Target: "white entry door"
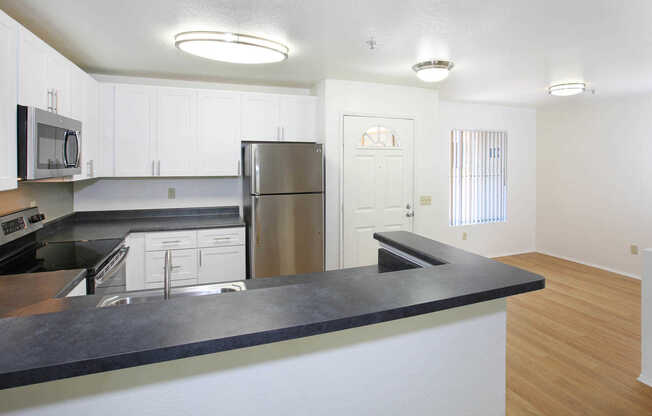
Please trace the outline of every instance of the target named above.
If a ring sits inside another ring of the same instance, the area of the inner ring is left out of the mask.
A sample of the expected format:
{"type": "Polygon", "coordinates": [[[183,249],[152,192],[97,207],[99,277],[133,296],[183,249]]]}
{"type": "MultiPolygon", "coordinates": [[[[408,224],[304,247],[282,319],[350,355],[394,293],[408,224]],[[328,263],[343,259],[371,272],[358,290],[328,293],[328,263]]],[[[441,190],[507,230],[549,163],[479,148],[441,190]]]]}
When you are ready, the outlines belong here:
{"type": "Polygon", "coordinates": [[[378,242],[372,238],[375,232],[403,230],[412,231],[413,225],[413,157],[414,125],[413,120],[354,116],[344,116],[343,189],[343,268],[377,264],[378,242]]]}

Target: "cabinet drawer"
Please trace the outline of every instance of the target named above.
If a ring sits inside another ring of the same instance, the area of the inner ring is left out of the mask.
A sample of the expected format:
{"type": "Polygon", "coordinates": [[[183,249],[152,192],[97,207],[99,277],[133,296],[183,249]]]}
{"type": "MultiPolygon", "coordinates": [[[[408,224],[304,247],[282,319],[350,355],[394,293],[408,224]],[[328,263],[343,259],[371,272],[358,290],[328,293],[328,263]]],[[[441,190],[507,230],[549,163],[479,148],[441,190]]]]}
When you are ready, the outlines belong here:
{"type": "Polygon", "coordinates": [[[145,243],[146,251],[154,251],[172,249],[187,249],[196,247],[196,231],[177,231],[173,232],[169,232],[147,233],[145,243]]]}
{"type": "MultiPolygon", "coordinates": [[[[197,249],[189,249],[187,250],[172,250],[172,271],[171,280],[175,281],[180,280],[197,279],[197,249]]],[[[164,277],[165,255],[165,251],[157,251],[153,252],[147,252],[145,256],[145,283],[159,282],[163,282],[164,277]]]]}
{"type": "Polygon", "coordinates": [[[197,233],[198,247],[202,248],[205,247],[214,247],[229,246],[244,245],[244,227],[240,227],[236,228],[229,228],[211,229],[199,230],[197,233]]]}

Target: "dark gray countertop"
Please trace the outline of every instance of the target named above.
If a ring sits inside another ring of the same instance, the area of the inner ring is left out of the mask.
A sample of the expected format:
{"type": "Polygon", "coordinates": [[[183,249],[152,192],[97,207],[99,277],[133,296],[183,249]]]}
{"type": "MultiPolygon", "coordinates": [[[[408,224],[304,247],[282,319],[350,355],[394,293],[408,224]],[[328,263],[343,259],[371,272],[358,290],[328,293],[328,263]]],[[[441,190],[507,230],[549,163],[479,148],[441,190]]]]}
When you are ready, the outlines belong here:
{"type": "Polygon", "coordinates": [[[166,301],[106,308],[69,309],[63,312],[0,320],[0,388],[5,388],[170,360],[325,333],[403,318],[500,298],[543,288],[545,284],[543,277],[405,232],[380,233],[377,238],[388,245],[400,248],[422,259],[437,258],[443,265],[380,274],[372,268],[353,269],[282,278],[269,278],[270,286],[241,292],[199,297],[173,298],[166,301]]]}
{"type": "Polygon", "coordinates": [[[151,210],[108,211],[78,212],[49,224],[39,232],[38,237],[41,241],[72,241],[117,238],[125,238],[130,232],[148,232],[232,227],[245,227],[245,222],[239,214],[239,207],[169,209],[151,210]]]}
{"type": "MultiPolygon", "coordinates": [[[[23,315],[22,309],[47,299],[51,299],[68,292],[76,285],[86,277],[86,269],[76,269],[51,272],[21,274],[4,276],[0,276],[0,317],[17,316],[23,315]]],[[[57,310],[55,305],[51,311],[54,312],[62,310],[61,305],[57,310]]],[[[28,315],[33,313],[27,312],[28,315]]]]}

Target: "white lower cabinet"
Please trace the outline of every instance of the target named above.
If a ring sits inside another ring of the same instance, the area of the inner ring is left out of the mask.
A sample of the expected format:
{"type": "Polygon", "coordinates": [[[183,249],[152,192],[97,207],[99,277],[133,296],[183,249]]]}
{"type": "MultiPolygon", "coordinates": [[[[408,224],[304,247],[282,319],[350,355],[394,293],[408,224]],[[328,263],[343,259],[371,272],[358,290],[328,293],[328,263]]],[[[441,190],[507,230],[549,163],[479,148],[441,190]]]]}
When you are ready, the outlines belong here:
{"type": "MultiPolygon", "coordinates": [[[[197,258],[198,253],[196,249],[187,249],[183,250],[171,250],[172,255],[171,260],[171,278],[173,285],[180,280],[188,281],[197,279],[197,267],[198,263],[197,258]]],[[[156,283],[162,286],[164,278],[165,258],[165,251],[157,251],[153,252],[147,252],[145,256],[145,284],[156,283]]]]}
{"type": "Polygon", "coordinates": [[[126,279],[128,291],[159,288],[163,287],[165,256],[166,249],[170,249],[172,257],[172,286],[178,286],[240,280],[246,279],[246,260],[244,240],[244,227],[227,228],[165,232],[139,233],[130,234],[126,240],[126,245],[130,247],[126,265],[126,279]]]}
{"type": "Polygon", "coordinates": [[[208,283],[241,280],[245,279],[245,249],[243,245],[241,246],[202,248],[199,249],[199,266],[198,283],[203,284],[208,283]]]}

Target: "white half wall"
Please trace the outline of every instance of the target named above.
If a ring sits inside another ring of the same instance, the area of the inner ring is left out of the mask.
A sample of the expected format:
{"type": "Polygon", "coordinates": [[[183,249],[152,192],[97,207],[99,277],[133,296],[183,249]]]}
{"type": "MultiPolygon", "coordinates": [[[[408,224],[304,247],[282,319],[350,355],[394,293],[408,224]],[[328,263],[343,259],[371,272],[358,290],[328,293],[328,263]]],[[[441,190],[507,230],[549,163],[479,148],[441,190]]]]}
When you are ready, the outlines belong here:
{"type": "Polygon", "coordinates": [[[109,210],[203,207],[242,205],[242,185],[240,178],[116,178],[74,182],[74,211],[109,210]],[[168,199],[168,188],[175,188],[176,199],[168,199]]]}
{"type": "Polygon", "coordinates": [[[439,127],[436,146],[430,156],[434,165],[426,175],[430,175],[429,181],[430,191],[433,196],[433,205],[429,210],[427,219],[419,222],[418,232],[432,238],[487,257],[493,257],[535,251],[536,219],[536,110],[531,108],[467,103],[447,101],[440,101],[439,110],[439,127]],[[507,221],[503,223],[484,224],[456,227],[449,227],[450,132],[455,129],[507,131],[507,221]],[[462,240],[463,232],[467,232],[467,240],[462,240]]]}
{"type": "Polygon", "coordinates": [[[649,212],[652,204],[652,152],[652,96],[615,99],[569,100],[569,104],[539,109],[537,115],[537,251],[573,260],[634,277],[641,277],[642,260],[640,256],[630,254],[630,244],[638,244],[641,249],[652,246],[652,217],[649,212]]]}
{"type": "Polygon", "coordinates": [[[236,415],[240,416],[281,415],[341,416],[366,415],[472,415],[495,416],[505,415],[506,299],[500,299],[409,318],[303,338],[178,360],[26,386],[0,391],[0,414],[33,416],[88,415],[236,415]]]}

